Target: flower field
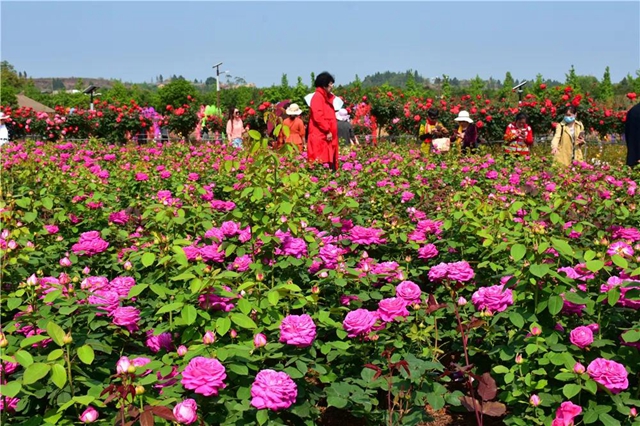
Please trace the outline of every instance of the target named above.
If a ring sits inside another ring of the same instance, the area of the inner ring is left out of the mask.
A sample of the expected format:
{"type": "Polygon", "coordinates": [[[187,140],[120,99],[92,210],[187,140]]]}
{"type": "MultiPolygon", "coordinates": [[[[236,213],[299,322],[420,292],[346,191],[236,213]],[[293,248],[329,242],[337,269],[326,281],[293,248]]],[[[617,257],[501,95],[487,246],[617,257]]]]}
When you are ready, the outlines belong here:
{"type": "Polygon", "coordinates": [[[274,153],[255,131],[253,147],[240,152],[216,143],[129,144],[16,142],[3,146],[0,252],[2,263],[0,406],[3,424],[30,425],[114,424],[315,425],[328,406],[342,411],[343,418],[373,425],[415,425],[430,421],[428,412],[443,410],[468,412],[473,425],[499,417],[508,425],[633,424],[640,404],[637,368],[640,363],[640,226],[638,174],[617,164],[598,166],[583,163],[561,170],[541,155],[525,161],[488,155],[425,157],[415,145],[371,145],[344,155],[338,172],[311,165],[288,149],[274,153]]]}

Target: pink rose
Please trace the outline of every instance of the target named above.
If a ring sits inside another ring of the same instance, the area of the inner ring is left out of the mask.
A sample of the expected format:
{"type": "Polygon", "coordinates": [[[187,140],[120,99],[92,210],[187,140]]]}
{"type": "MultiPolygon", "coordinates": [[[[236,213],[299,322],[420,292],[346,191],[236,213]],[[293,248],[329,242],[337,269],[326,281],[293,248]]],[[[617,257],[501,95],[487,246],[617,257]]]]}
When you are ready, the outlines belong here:
{"type": "Polygon", "coordinates": [[[254,336],[254,340],[253,340],[255,348],[264,347],[267,343],[267,338],[263,333],[259,333],[254,336]]]}
{"type": "Polygon", "coordinates": [[[425,246],[421,247],[418,251],[418,257],[421,259],[425,260],[433,258],[438,256],[439,252],[434,244],[426,244],[425,246]]]}
{"type": "Polygon", "coordinates": [[[551,426],[573,426],[575,417],[581,414],[582,408],[576,405],[569,401],[564,401],[561,405],[556,412],[556,416],[551,426]]]}
{"type": "Polygon", "coordinates": [[[81,422],[86,424],[95,422],[100,414],[91,406],[89,406],[80,416],[80,420],[81,422]]]}
{"type": "Polygon", "coordinates": [[[389,298],[381,300],[378,305],[378,313],[381,319],[385,322],[392,322],[397,317],[405,317],[409,315],[407,308],[406,310],[407,303],[404,299],[397,297],[393,298],[389,298]]]}
{"type": "Polygon", "coordinates": [[[311,317],[307,314],[301,315],[289,315],[283,319],[280,328],[281,335],[279,341],[283,343],[299,347],[306,347],[312,344],[316,336],[316,326],[311,317]]]}
{"type": "Polygon", "coordinates": [[[134,307],[119,307],[115,309],[109,315],[113,317],[113,324],[125,327],[130,333],[134,332],[138,330],[138,323],[140,319],[140,313],[138,309],[134,307]]]}
{"type": "Polygon", "coordinates": [[[222,224],[220,228],[221,231],[225,236],[230,237],[234,236],[240,231],[240,227],[239,226],[236,222],[232,221],[227,221],[222,224]]]}
{"type": "Polygon", "coordinates": [[[260,410],[265,408],[275,411],[286,409],[296,402],[297,394],[297,386],[288,374],[268,369],[259,371],[251,387],[251,397],[252,395],[251,405],[260,410]]]}
{"type": "Polygon", "coordinates": [[[103,252],[109,247],[109,243],[102,239],[100,233],[97,231],[90,231],[88,232],[82,233],[79,239],[79,242],[72,246],[72,251],[77,254],[83,254],[90,257],[103,252]]]}
{"type": "Polygon", "coordinates": [[[383,244],[387,241],[381,236],[385,233],[383,230],[371,228],[367,228],[360,226],[354,226],[349,232],[349,238],[353,244],[361,244],[365,245],[378,244],[383,244]]]}
{"type": "Polygon", "coordinates": [[[419,286],[411,281],[404,281],[396,286],[396,296],[402,298],[408,303],[421,303],[421,298],[422,292],[419,286]]]}
{"type": "Polygon", "coordinates": [[[146,345],[152,352],[156,353],[163,349],[164,349],[168,352],[173,349],[173,345],[171,333],[167,332],[162,333],[159,335],[155,335],[153,330],[147,331],[147,336],[146,345]]]}
{"type": "Polygon", "coordinates": [[[174,407],[173,412],[177,422],[181,424],[190,424],[195,422],[198,418],[197,413],[197,404],[195,400],[191,399],[185,399],[183,402],[179,403],[174,407]]]}
{"type": "Polygon", "coordinates": [[[570,340],[572,344],[582,349],[590,345],[594,340],[593,333],[590,327],[584,326],[579,326],[570,332],[570,340]]]}
{"type": "Polygon", "coordinates": [[[224,380],[226,379],[226,371],[223,365],[216,359],[212,359],[199,356],[192,359],[185,368],[182,374],[182,378],[181,382],[185,389],[194,390],[194,392],[205,396],[218,395],[219,390],[225,388],[224,380]]]}
{"type": "Polygon", "coordinates": [[[55,225],[44,225],[45,230],[50,234],[57,234],[59,231],[59,227],[55,225]]]}
{"type": "Polygon", "coordinates": [[[504,288],[504,284],[487,287],[482,287],[472,294],[472,302],[477,310],[482,311],[487,310],[493,313],[498,312],[503,312],[514,303],[512,290],[504,288]]]}
{"type": "Polygon", "coordinates": [[[614,361],[601,358],[597,358],[588,365],[587,372],[593,380],[602,385],[613,393],[616,394],[628,388],[628,373],[623,365],[614,361]]]}
{"type": "Polygon", "coordinates": [[[373,312],[365,309],[356,309],[356,310],[349,312],[346,316],[343,322],[343,329],[348,332],[348,337],[355,337],[368,334],[372,329],[379,317],[377,312],[373,312]]]}
{"type": "Polygon", "coordinates": [[[460,261],[458,262],[450,263],[448,266],[448,278],[454,281],[465,282],[471,280],[475,274],[473,270],[469,264],[465,261],[460,261]]]}

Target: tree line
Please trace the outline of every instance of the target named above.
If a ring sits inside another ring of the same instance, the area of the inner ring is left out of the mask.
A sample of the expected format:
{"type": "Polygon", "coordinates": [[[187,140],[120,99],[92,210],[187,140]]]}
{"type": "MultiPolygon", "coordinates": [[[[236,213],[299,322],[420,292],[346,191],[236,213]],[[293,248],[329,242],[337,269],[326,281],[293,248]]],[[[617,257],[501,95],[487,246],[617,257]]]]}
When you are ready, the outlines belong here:
{"type": "MultiPolygon", "coordinates": [[[[473,96],[478,95],[497,99],[513,97],[512,88],[520,82],[507,72],[503,80],[492,79],[485,80],[477,76],[470,80],[462,80],[445,75],[431,79],[424,77],[414,70],[404,72],[380,72],[367,76],[362,80],[356,75],[353,82],[336,86],[336,94],[352,97],[370,93],[372,89],[401,88],[406,96],[440,98],[456,97],[468,94],[473,96]]],[[[163,111],[167,105],[181,105],[191,98],[202,104],[215,106],[218,97],[215,77],[209,77],[204,81],[190,81],[181,76],[172,75],[167,81],[159,74],[155,83],[127,84],[115,80],[111,88],[100,88],[100,95],[96,100],[112,103],[127,103],[133,100],[142,105],[152,106],[163,111]]],[[[636,77],[629,74],[618,83],[612,82],[608,66],[600,79],[589,75],[579,75],[572,65],[564,82],[546,79],[539,73],[524,89],[524,94],[533,93],[541,84],[551,88],[564,85],[571,85],[576,93],[587,94],[600,102],[613,105],[624,100],[625,95],[630,92],[640,93],[640,70],[636,71],[636,77]]],[[[243,78],[226,76],[226,86],[220,92],[220,103],[223,108],[234,106],[242,108],[265,101],[276,102],[286,99],[302,102],[305,95],[312,91],[315,74],[311,73],[307,82],[298,76],[295,84],[291,84],[287,75],[283,74],[279,85],[263,88],[248,86],[243,78]]],[[[2,104],[16,106],[16,94],[21,93],[48,106],[88,107],[89,98],[81,93],[66,93],[63,89],[64,85],[60,79],[54,79],[53,84],[58,93],[42,93],[28,76],[26,72],[16,71],[12,65],[4,60],[1,65],[2,104]]],[[[76,84],[76,89],[83,89],[86,83],[80,80],[76,84]]]]}

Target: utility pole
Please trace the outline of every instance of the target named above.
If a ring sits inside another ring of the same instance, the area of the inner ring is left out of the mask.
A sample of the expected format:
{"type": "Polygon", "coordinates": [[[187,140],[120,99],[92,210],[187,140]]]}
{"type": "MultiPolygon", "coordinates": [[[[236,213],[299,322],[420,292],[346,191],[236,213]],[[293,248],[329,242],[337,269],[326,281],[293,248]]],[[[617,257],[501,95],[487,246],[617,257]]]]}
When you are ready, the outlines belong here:
{"type": "Polygon", "coordinates": [[[220,85],[219,81],[221,73],[222,74],[229,73],[229,71],[226,71],[220,72],[220,67],[223,63],[221,62],[211,67],[216,69],[216,85],[217,105],[218,111],[220,108],[220,85]]]}

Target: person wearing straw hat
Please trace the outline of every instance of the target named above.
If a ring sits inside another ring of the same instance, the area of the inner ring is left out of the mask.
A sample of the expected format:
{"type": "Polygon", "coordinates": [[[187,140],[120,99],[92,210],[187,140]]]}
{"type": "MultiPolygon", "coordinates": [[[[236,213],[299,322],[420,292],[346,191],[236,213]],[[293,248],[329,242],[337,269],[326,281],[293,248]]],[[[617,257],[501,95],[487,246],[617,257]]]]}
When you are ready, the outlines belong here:
{"type": "Polygon", "coordinates": [[[462,110],[454,120],[460,124],[456,132],[450,138],[451,142],[455,142],[463,154],[469,152],[474,153],[477,147],[478,134],[476,126],[470,116],[468,111],[462,110]]]}
{"type": "Polygon", "coordinates": [[[301,153],[304,149],[305,131],[305,124],[299,116],[303,113],[298,104],[293,103],[284,111],[288,117],[284,119],[282,125],[288,128],[288,136],[286,136],[284,131],[281,130],[278,138],[279,146],[281,146],[285,143],[293,144],[301,153]]]}
{"type": "Polygon", "coordinates": [[[4,112],[0,112],[0,146],[5,144],[6,143],[10,142],[9,135],[9,131],[6,125],[7,120],[11,117],[8,115],[4,114],[4,112]]]}
{"type": "Polygon", "coordinates": [[[337,123],[338,127],[338,135],[339,145],[342,147],[350,147],[351,145],[358,144],[357,137],[356,137],[352,126],[350,122],[350,117],[348,111],[342,107],[336,114],[337,123]]]}

